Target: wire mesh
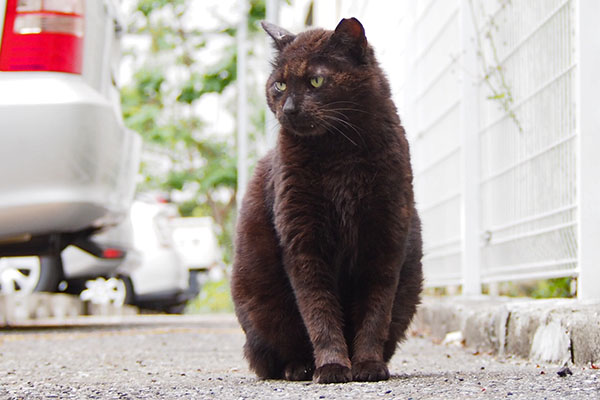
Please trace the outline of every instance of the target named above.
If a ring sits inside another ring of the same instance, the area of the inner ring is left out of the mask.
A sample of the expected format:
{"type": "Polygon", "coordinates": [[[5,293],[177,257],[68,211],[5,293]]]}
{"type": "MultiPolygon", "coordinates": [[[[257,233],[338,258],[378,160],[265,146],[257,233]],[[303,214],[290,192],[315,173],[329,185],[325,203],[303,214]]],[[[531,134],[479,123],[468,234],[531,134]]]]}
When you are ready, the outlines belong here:
{"type": "Polygon", "coordinates": [[[413,81],[409,122],[415,132],[411,142],[414,168],[416,197],[423,222],[424,250],[424,266],[427,286],[452,285],[461,281],[462,241],[465,233],[461,231],[462,180],[469,178],[460,168],[462,159],[460,115],[462,75],[477,73],[480,77],[478,106],[480,169],[480,256],[482,280],[486,282],[577,275],[577,175],[575,78],[576,68],[574,31],[575,15],[573,0],[506,0],[458,1],[425,0],[416,2],[413,18],[411,55],[413,64],[407,71],[413,81]],[[478,37],[469,42],[461,41],[460,13],[472,14],[478,37]],[[461,59],[467,50],[460,43],[475,46],[480,71],[463,71],[461,59]]]}
{"type": "Polygon", "coordinates": [[[482,56],[489,68],[481,82],[480,114],[481,198],[481,223],[485,241],[481,251],[482,279],[488,281],[550,276],[561,270],[563,275],[576,275],[577,246],[576,185],[576,106],[574,98],[575,73],[574,40],[574,13],[572,1],[522,1],[502,5],[484,18],[480,17],[477,22],[483,46],[482,56]]]}
{"type": "Polygon", "coordinates": [[[414,83],[412,87],[412,113],[409,117],[414,134],[412,142],[413,162],[415,173],[415,195],[423,224],[424,256],[423,260],[426,284],[431,287],[443,284],[459,284],[461,267],[461,228],[460,213],[461,207],[460,134],[460,87],[458,66],[461,53],[460,42],[459,10],[457,1],[417,1],[413,30],[412,67],[409,72],[414,83]]]}

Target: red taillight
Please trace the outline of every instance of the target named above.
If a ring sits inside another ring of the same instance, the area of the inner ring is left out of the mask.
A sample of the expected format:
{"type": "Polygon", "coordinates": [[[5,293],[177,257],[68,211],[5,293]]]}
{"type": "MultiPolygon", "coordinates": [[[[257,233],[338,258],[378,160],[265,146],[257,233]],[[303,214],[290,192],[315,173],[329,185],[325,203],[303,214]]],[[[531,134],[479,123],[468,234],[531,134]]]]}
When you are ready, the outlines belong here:
{"type": "Polygon", "coordinates": [[[123,258],[124,256],[124,252],[118,249],[112,248],[107,248],[103,250],[102,258],[109,259],[114,259],[123,258]]]}
{"type": "Polygon", "coordinates": [[[74,73],[80,74],[82,69],[82,58],[84,27],[84,0],[7,0],[7,6],[2,41],[0,49],[0,71],[50,71],[74,73]]]}

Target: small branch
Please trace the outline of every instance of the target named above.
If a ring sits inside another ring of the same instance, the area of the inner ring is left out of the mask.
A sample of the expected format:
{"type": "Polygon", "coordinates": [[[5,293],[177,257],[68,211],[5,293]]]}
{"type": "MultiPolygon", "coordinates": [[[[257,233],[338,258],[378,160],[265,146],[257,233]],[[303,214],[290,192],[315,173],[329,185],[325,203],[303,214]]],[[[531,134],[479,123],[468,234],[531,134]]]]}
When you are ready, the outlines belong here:
{"type": "MultiPolygon", "coordinates": [[[[507,82],[504,72],[499,59],[496,45],[492,34],[491,29],[486,32],[485,37],[489,43],[493,59],[493,67],[486,59],[481,38],[482,34],[477,23],[473,0],[469,0],[469,5],[476,34],[477,55],[480,60],[482,68],[483,76],[482,80],[491,93],[488,99],[497,102],[501,108],[513,121],[516,125],[520,133],[524,132],[523,128],[512,107],[514,100],[511,89],[507,82]],[[491,79],[495,75],[499,81],[499,87],[495,86],[491,79]]],[[[491,16],[488,24],[491,28],[497,26],[493,16],[491,16]]],[[[502,8],[505,8],[510,2],[500,0],[502,8]]]]}

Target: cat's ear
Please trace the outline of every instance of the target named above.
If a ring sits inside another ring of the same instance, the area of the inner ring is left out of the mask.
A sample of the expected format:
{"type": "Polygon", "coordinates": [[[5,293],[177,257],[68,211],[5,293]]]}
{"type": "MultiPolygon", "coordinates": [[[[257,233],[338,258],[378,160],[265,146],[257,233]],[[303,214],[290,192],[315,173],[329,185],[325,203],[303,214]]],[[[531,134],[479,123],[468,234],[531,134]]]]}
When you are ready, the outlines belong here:
{"type": "Polygon", "coordinates": [[[351,54],[358,58],[362,61],[362,60],[366,53],[367,47],[367,41],[364,28],[358,19],[354,18],[345,19],[344,17],[338,24],[332,36],[331,40],[338,46],[343,46],[350,50],[351,54]]]}
{"type": "Polygon", "coordinates": [[[265,21],[261,21],[261,25],[268,35],[274,40],[274,44],[277,50],[281,51],[284,48],[295,39],[296,35],[278,26],[271,23],[265,21]]]}

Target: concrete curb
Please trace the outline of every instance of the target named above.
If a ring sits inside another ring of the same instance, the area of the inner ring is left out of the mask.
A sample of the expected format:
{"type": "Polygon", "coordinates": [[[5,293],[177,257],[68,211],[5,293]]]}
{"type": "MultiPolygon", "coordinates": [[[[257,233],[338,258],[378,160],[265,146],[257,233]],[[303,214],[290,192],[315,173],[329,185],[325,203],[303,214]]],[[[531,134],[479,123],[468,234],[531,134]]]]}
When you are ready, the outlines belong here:
{"type": "Polygon", "coordinates": [[[414,321],[413,329],[441,341],[447,338],[454,338],[473,350],[501,355],[513,355],[536,362],[564,364],[569,362],[580,365],[600,364],[600,302],[586,303],[569,299],[549,299],[545,300],[515,299],[482,296],[477,298],[455,297],[425,297],[414,321]]]}
{"type": "Polygon", "coordinates": [[[87,315],[102,316],[116,316],[138,314],[137,308],[130,306],[117,307],[110,305],[97,305],[81,301],[78,297],[71,295],[56,293],[34,293],[27,295],[20,294],[8,295],[0,295],[0,327],[27,325],[32,321],[53,320],[59,323],[63,320],[67,320],[79,316],[87,315]]]}

